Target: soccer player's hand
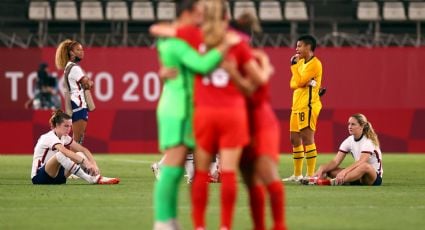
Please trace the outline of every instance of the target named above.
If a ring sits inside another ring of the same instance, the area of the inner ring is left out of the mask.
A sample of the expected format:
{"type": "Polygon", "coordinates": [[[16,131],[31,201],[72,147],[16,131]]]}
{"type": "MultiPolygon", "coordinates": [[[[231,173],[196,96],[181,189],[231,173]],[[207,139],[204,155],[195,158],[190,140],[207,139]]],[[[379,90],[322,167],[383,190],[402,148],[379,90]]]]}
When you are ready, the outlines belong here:
{"type": "Polygon", "coordinates": [[[319,168],[313,176],[314,177],[316,177],[320,179],[320,178],[324,178],[326,177],[324,171],[323,172],[323,167],[319,167],[319,168]]]}
{"type": "Polygon", "coordinates": [[[315,86],[317,85],[317,81],[316,81],[313,79],[309,81],[308,86],[316,87],[315,86]]]}
{"type": "Polygon", "coordinates": [[[98,175],[95,173],[99,171],[98,170],[96,166],[89,161],[88,160],[84,160],[82,164],[83,167],[85,172],[90,175],[93,176],[98,175]]]}
{"type": "Polygon", "coordinates": [[[295,55],[291,57],[290,61],[291,65],[292,65],[296,64],[299,60],[299,54],[295,54],[295,55]]]}
{"type": "Polygon", "coordinates": [[[318,93],[320,97],[324,95],[325,94],[327,89],[325,88],[320,88],[318,93]]]}
{"type": "Polygon", "coordinates": [[[176,68],[171,68],[161,67],[159,70],[159,75],[160,79],[164,79],[162,80],[169,79],[173,79],[177,77],[178,73],[178,69],[176,68]]]}
{"type": "Polygon", "coordinates": [[[345,178],[344,180],[346,173],[343,169],[343,171],[339,172],[336,176],[337,183],[340,184],[344,184],[345,182],[345,178]]]}
{"type": "Polygon", "coordinates": [[[227,46],[232,46],[238,44],[241,40],[241,39],[240,35],[235,32],[227,32],[225,36],[224,41],[227,46]]]}

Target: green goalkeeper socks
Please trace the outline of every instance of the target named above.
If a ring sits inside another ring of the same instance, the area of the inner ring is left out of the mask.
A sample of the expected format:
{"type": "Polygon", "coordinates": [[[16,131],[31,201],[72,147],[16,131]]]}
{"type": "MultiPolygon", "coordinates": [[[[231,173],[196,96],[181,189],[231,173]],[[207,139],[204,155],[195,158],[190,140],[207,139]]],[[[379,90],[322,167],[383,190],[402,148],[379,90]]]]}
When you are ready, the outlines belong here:
{"type": "Polygon", "coordinates": [[[155,217],[155,221],[164,222],[176,218],[177,214],[177,203],[179,182],[181,181],[184,171],[185,170],[181,167],[170,166],[162,165],[159,179],[155,182],[154,193],[154,201],[155,217]]]}

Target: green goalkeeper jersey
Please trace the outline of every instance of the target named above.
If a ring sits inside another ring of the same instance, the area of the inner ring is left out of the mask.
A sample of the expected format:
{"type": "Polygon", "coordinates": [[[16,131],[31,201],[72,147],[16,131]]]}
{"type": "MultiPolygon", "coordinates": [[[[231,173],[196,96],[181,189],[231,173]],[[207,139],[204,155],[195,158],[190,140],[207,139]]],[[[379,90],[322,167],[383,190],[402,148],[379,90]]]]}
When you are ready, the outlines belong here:
{"type": "Polygon", "coordinates": [[[177,68],[178,74],[174,79],[166,79],[164,82],[162,92],[157,109],[157,116],[159,133],[159,144],[161,150],[182,144],[192,148],[195,146],[192,127],[193,113],[193,100],[194,78],[196,73],[204,75],[215,69],[222,59],[222,54],[214,48],[204,55],[201,55],[183,40],[176,38],[168,38],[158,40],[158,47],[159,57],[162,65],[167,68],[177,68]]]}

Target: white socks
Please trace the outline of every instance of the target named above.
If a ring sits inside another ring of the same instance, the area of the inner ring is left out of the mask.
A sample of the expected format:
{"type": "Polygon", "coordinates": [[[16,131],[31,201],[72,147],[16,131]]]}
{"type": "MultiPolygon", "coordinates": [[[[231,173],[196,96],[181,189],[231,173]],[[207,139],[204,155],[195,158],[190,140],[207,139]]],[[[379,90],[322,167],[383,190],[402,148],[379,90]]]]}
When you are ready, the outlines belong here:
{"type": "Polygon", "coordinates": [[[188,180],[192,181],[194,177],[195,170],[194,167],[193,155],[194,154],[190,153],[186,155],[185,168],[186,174],[188,178],[188,180]]]}
{"type": "Polygon", "coordinates": [[[55,155],[58,161],[65,169],[67,171],[73,174],[74,174],[92,184],[96,183],[99,176],[91,176],[84,172],[85,171],[81,169],[80,165],[74,162],[63,154],[64,153],[58,152],[55,155]]]}

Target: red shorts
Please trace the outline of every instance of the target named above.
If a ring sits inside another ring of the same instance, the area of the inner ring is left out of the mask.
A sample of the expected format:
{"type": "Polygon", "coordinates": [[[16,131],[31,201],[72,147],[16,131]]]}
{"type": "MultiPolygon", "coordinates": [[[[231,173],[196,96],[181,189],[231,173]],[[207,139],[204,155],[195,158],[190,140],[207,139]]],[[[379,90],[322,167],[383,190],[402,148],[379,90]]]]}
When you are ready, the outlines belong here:
{"type": "Polygon", "coordinates": [[[219,108],[200,107],[195,108],[194,117],[194,125],[196,144],[211,154],[218,153],[219,149],[228,148],[241,148],[248,144],[249,140],[248,120],[245,108],[219,108]]]}
{"type": "Polygon", "coordinates": [[[249,148],[244,151],[244,155],[247,155],[248,159],[255,158],[262,155],[268,155],[277,162],[279,159],[279,150],[280,132],[279,125],[278,121],[270,104],[268,103],[263,103],[255,107],[249,109],[250,130],[252,141],[252,143],[249,148]]]}

